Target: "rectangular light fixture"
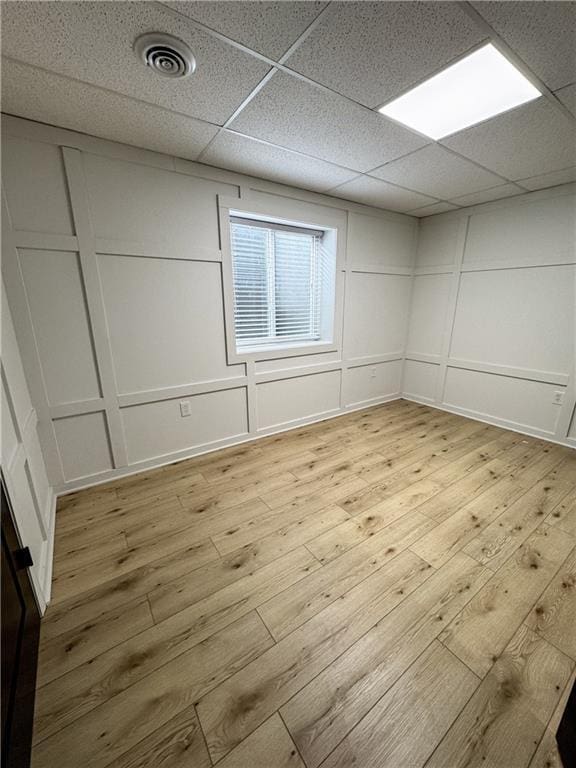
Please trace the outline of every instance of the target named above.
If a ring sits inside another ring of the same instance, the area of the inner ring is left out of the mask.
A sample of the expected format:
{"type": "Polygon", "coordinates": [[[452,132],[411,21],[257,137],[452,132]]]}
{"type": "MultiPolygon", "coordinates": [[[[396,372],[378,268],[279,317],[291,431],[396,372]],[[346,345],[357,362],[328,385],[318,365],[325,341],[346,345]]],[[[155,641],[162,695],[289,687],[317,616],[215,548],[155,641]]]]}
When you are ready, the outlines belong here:
{"type": "Polygon", "coordinates": [[[535,86],[503,55],[491,44],[487,44],[379,109],[381,113],[436,140],[492,117],[519,105],[537,98],[542,95],[535,86]]]}

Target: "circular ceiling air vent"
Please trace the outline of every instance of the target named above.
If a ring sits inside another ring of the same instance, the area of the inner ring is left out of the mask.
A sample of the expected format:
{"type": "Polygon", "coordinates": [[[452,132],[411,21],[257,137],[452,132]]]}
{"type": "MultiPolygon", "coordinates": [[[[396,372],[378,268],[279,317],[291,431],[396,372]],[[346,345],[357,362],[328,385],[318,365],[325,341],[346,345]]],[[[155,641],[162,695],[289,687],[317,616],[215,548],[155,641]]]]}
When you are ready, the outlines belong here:
{"type": "Polygon", "coordinates": [[[178,78],[187,76],[194,72],[196,67],[196,62],[191,50],[184,42],[170,35],[163,33],[148,33],[137,38],[134,44],[134,51],[143,63],[159,74],[165,77],[178,78]]]}

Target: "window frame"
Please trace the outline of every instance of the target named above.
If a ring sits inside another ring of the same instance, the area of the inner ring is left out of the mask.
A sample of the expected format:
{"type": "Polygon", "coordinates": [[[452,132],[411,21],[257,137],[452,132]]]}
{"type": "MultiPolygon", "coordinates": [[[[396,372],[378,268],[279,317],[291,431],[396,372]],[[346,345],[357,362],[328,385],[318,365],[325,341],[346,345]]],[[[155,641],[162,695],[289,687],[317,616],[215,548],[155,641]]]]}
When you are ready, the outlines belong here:
{"type": "Polygon", "coordinates": [[[341,211],[323,209],[320,217],[314,215],[314,205],[287,198],[280,198],[266,205],[253,198],[227,198],[218,196],[220,239],[222,255],[222,271],[227,359],[229,364],[304,356],[341,350],[342,336],[343,271],[346,220],[341,211]],[[321,231],[331,239],[335,264],[334,304],[332,313],[331,338],[305,342],[297,341],[279,344],[254,346],[238,350],[236,343],[234,304],[234,283],[230,231],[231,218],[251,218],[264,222],[268,221],[274,225],[321,231]]]}
{"type": "MultiPolygon", "coordinates": [[[[317,277],[321,272],[321,248],[317,239],[323,240],[324,231],[300,226],[294,226],[235,215],[229,218],[233,241],[233,229],[235,225],[267,231],[266,262],[266,289],[267,293],[266,304],[268,334],[260,339],[253,337],[248,341],[236,339],[236,347],[240,354],[243,348],[248,349],[279,347],[284,347],[296,344],[305,345],[322,341],[322,303],[321,298],[322,286],[317,277]],[[278,278],[278,258],[282,258],[282,251],[278,247],[276,233],[287,233],[307,237],[310,242],[310,256],[311,280],[307,289],[309,305],[307,315],[308,334],[301,333],[278,335],[278,328],[282,315],[277,302],[278,278]]],[[[233,272],[236,273],[236,265],[233,257],[233,272]]],[[[236,299],[238,285],[233,286],[236,299]]],[[[330,252],[327,257],[332,258],[330,252]]]]}

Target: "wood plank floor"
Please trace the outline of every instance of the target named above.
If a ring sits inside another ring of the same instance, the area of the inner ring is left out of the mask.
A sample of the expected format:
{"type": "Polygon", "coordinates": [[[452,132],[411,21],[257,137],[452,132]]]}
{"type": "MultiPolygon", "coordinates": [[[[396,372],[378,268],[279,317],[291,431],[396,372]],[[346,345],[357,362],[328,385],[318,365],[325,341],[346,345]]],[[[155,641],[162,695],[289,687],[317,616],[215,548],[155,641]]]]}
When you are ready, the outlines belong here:
{"type": "Polygon", "coordinates": [[[33,768],[261,768],[471,768],[559,768],[553,735],[576,670],[576,451],[406,401],[395,402],[200,457],[61,498],[57,516],[53,595],[42,629],[33,757],[33,768]]]}

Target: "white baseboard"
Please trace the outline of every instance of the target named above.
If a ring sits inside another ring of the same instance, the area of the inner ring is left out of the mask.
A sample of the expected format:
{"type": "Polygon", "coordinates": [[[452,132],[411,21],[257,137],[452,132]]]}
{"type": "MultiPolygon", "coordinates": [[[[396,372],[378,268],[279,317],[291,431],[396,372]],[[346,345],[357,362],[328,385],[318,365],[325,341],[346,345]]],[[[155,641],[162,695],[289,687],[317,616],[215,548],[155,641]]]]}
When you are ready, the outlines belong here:
{"type": "Polygon", "coordinates": [[[495,426],[522,434],[527,436],[545,440],[552,443],[571,448],[576,448],[576,441],[570,438],[559,440],[555,437],[554,433],[529,427],[512,421],[494,417],[468,409],[466,409],[441,403],[432,402],[427,398],[420,397],[407,393],[403,393],[402,398],[409,401],[425,405],[440,410],[458,415],[490,425],[495,426]]]}
{"type": "Polygon", "coordinates": [[[41,609],[41,614],[43,615],[51,598],[51,594],[54,554],[55,532],[57,497],[57,493],[52,493],[50,501],[49,525],[47,542],[46,543],[46,565],[44,570],[42,590],[43,590],[44,605],[41,609]]]}
{"type": "Polygon", "coordinates": [[[164,455],[116,469],[70,481],[58,487],[56,491],[58,497],[80,490],[95,487],[125,477],[134,475],[191,458],[211,453],[226,448],[258,440],[271,435],[290,431],[311,424],[333,419],[351,412],[363,410],[403,398],[399,393],[394,393],[349,406],[344,406],[336,410],[313,415],[263,429],[256,434],[248,434],[236,436],[215,442],[201,445],[186,450],[164,455]]]}

